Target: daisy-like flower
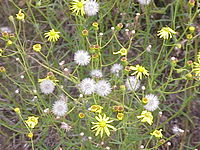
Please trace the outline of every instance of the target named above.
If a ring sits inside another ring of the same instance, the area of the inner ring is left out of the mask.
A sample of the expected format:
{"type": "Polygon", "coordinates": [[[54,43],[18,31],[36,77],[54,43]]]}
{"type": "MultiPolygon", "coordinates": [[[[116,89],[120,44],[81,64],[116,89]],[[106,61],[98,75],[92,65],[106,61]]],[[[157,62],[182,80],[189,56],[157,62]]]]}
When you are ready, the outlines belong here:
{"type": "Polygon", "coordinates": [[[111,72],[112,74],[116,74],[118,76],[120,71],[123,69],[122,65],[117,63],[115,64],[111,67],[111,72]]]}
{"type": "Polygon", "coordinates": [[[141,122],[146,122],[151,125],[152,125],[153,121],[153,116],[151,112],[146,111],[142,111],[141,115],[137,116],[138,119],[141,119],[141,122]]]}
{"type": "Polygon", "coordinates": [[[131,91],[135,91],[139,88],[140,84],[140,82],[135,76],[131,76],[127,78],[125,84],[128,90],[131,91]]]}
{"type": "Polygon", "coordinates": [[[28,117],[28,118],[25,122],[28,126],[28,127],[33,129],[38,123],[38,121],[39,117],[30,116],[32,117],[28,117]]]}
{"type": "Polygon", "coordinates": [[[128,52],[127,49],[123,48],[122,47],[119,51],[115,52],[112,53],[115,54],[120,54],[122,56],[126,56],[128,52]]]}
{"type": "Polygon", "coordinates": [[[44,34],[46,39],[47,37],[48,39],[48,41],[53,42],[58,41],[59,37],[60,39],[60,34],[59,36],[60,32],[58,32],[53,29],[50,29],[52,30],[48,30],[50,31],[44,34]]]}
{"type": "Polygon", "coordinates": [[[97,82],[96,85],[96,90],[95,90],[98,95],[101,96],[106,96],[111,93],[111,86],[109,82],[105,80],[101,80],[97,82]]]}
{"type": "Polygon", "coordinates": [[[98,105],[92,105],[88,110],[92,112],[94,112],[101,113],[103,108],[102,106],[98,105]]]}
{"type": "Polygon", "coordinates": [[[60,116],[64,116],[68,110],[67,103],[65,101],[61,100],[59,100],[55,101],[55,103],[53,105],[52,110],[53,114],[60,117],[60,116]]]}
{"type": "Polygon", "coordinates": [[[165,40],[171,38],[172,38],[172,34],[176,34],[176,32],[172,29],[169,27],[162,27],[162,28],[159,32],[158,30],[158,34],[157,34],[159,37],[164,39],[165,40]]]}
{"type": "Polygon", "coordinates": [[[84,6],[85,0],[72,0],[70,3],[70,9],[72,12],[73,13],[76,15],[80,15],[79,14],[82,16],[85,14],[84,10],[84,6]]]}
{"type": "Polygon", "coordinates": [[[16,13],[16,18],[19,20],[24,20],[25,17],[24,12],[23,14],[21,8],[18,13],[17,15],[16,13]]]}
{"type": "Polygon", "coordinates": [[[163,136],[161,132],[162,132],[162,129],[158,130],[155,130],[151,133],[149,133],[157,138],[162,138],[162,136],[163,136]]]}
{"type": "Polygon", "coordinates": [[[45,79],[41,81],[43,82],[40,83],[40,88],[42,93],[47,94],[53,93],[53,92],[55,88],[55,84],[53,83],[54,82],[48,79],[45,79]]]}
{"type": "Polygon", "coordinates": [[[111,118],[107,117],[106,117],[105,113],[103,116],[99,114],[99,115],[95,117],[98,122],[93,122],[91,123],[95,125],[90,129],[93,129],[93,131],[96,131],[95,136],[98,136],[100,132],[101,139],[103,136],[104,132],[108,135],[106,136],[110,136],[110,133],[109,128],[114,129],[112,130],[116,131],[116,128],[113,126],[108,123],[110,123],[114,121],[115,120],[108,120],[111,118]]]}
{"type": "Polygon", "coordinates": [[[85,66],[89,64],[90,60],[90,56],[88,52],[83,50],[79,50],[75,53],[74,58],[75,63],[81,66],[85,66]]]}
{"type": "Polygon", "coordinates": [[[142,5],[147,5],[152,1],[150,0],[138,0],[138,2],[142,5]]]}
{"type": "Polygon", "coordinates": [[[100,70],[96,69],[94,71],[93,69],[90,73],[91,77],[96,78],[102,78],[103,76],[102,72],[100,70]]]}
{"type": "Polygon", "coordinates": [[[93,79],[89,78],[84,78],[86,79],[83,79],[79,85],[81,92],[86,95],[90,95],[95,92],[95,81],[93,79]]]}
{"type": "Polygon", "coordinates": [[[84,8],[85,14],[89,16],[93,16],[97,14],[99,10],[99,4],[95,1],[97,0],[87,0],[84,4],[84,8]]]}
{"type": "Polygon", "coordinates": [[[130,66],[130,70],[136,71],[130,75],[136,75],[137,80],[138,79],[142,79],[142,76],[149,76],[149,74],[147,70],[142,66],[138,65],[134,66],[130,66]]]}
{"type": "Polygon", "coordinates": [[[157,109],[159,104],[159,101],[157,96],[152,94],[150,94],[146,95],[143,99],[147,100],[146,101],[146,106],[145,104],[144,108],[149,111],[153,111],[157,109]]]}

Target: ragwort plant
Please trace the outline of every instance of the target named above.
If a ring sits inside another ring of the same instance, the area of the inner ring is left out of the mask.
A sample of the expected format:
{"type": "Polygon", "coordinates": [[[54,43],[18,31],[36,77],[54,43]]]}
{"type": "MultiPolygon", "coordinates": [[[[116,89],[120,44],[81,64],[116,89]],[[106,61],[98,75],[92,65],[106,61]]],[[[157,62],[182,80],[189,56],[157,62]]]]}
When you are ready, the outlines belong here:
{"type": "Polygon", "coordinates": [[[200,27],[197,23],[197,18],[200,11],[198,1],[190,0],[175,0],[171,2],[147,0],[140,0],[136,1],[130,0],[125,1],[115,0],[106,1],[94,0],[68,0],[52,1],[48,0],[24,1],[17,2],[9,0],[6,6],[2,5],[1,8],[10,8],[3,11],[7,18],[8,27],[1,27],[1,47],[0,51],[1,95],[2,133],[5,137],[5,148],[14,149],[13,147],[20,149],[30,148],[35,149],[85,149],[89,150],[98,149],[113,150],[164,149],[192,149],[199,148],[200,142],[192,143],[192,137],[187,132],[194,123],[190,115],[190,108],[193,101],[198,100],[200,72],[200,60],[199,35],[200,27]],[[179,117],[183,117],[184,125],[180,122],[175,124],[171,130],[170,122],[179,117]],[[174,96],[180,104],[169,103],[169,99],[174,96]],[[174,139],[180,140],[179,144],[173,143],[174,139]],[[16,142],[11,144],[12,139],[16,142]]]}

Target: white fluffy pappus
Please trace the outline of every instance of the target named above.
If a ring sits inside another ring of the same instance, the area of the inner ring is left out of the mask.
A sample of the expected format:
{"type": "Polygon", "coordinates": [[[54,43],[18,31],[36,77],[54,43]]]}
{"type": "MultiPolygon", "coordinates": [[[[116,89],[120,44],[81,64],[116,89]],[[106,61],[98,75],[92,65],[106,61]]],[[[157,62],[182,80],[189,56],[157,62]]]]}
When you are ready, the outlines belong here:
{"type": "Polygon", "coordinates": [[[95,84],[96,84],[94,80],[90,78],[86,78],[84,79],[83,79],[79,85],[81,92],[86,95],[90,95],[95,92],[95,84]]]}
{"type": "Polygon", "coordinates": [[[55,103],[53,105],[52,111],[54,115],[61,117],[59,116],[64,116],[68,110],[67,103],[64,101],[62,100],[59,100],[55,101],[55,103]]]}
{"type": "Polygon", "coordinates": [[[74,58],[75,63],[81,66],[85,66],[89,64],[90,60],[90,56],[88,52],[83,50],[79,50],[75,53],[74,58]]]}
{"type": "Polygon", "coordinates": [[[138,2],[142,5],[147,5],[152,1],[150,0],[138,0],[138,2]]]}
{"type": "Polygon", "coordinates": [[[127,89],[130,91],[135,91],[139,88],[140,84],[140,81],[134,76],[129,76],[126,80],[125,84],[127,89]]]}
{"type": "Polygon", "coordinates": [[[114,64],[111,68],[111,73],[114,74],[118,75],[119,73],[123,68],[121,64],[115,63],[117,64],[114,64]]]}
{"type": "Polygon", "coordinates": [[[91,77],[96,78],[102,78],[103,76],[102,72],[100,70],[96,69],[94,71],[93,69],[90,73],[91,77]]]}
{"type": "Polygon", "coordinates": [[[153,111],[157,109],[159,104],[159,101],[157,96],[152,94],[149,94],[144,97],[147,99],[147,104],[145,105],[144,106],[145,109],[149,111],[153,111]]]}
{"type": "Polygon", "coordinates": [[[47,94],[53,93],[54,89],[55,89],[55,85],[54,85],[53,81],[52,81],[48,79],[44,79],[40,84],[40,88],[42,93],[47,94]]]}
{"type": "Polygon", "coordinates": [[[89,16],[93,16],[97,14],[99,10],[99,4],[95,1],[97,0],[87,0],[84,4],[84,10],[86,15],[89,16]]]}
{"type": "Polygon", "coordinates": [[[105,80],[101,80],[97,82],[96,85],[96,90],[95,90],[98,95],[101,96],[106,96],[111,93],[112,89],[111,90],[111,86],[109,82],[105,80]]]}

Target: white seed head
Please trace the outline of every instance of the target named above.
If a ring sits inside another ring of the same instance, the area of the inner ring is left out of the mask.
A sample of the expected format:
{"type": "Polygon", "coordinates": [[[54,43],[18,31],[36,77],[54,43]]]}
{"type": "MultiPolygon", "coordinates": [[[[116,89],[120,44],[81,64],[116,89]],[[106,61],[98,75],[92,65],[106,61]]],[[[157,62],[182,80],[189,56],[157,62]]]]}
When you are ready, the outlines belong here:
{"type": "Polygon", "coordinates": [[[99,4],[95,1],[97,0],[87,0],[84,4],[84,10],[86,15],[89,16],[93,16],[97,14],[99,10],[99,4]]]}
{"type": "Polygon", "coordinates": [[[144,145],[141,145],[140,148],[143,149],[144,149],[144,145]]]}
{"type": "Polygon", "coordinates": [[[111,27],[111,30],[115,30],[115,27],[111,27]]]}
{"type": "Polygon", "coordinates": [[[53,93],[54,89],[55,89],[55,85],[54,84],[51,80],[47,79],[43,80],[40,84],[40,88],[42,93],[47,94],[53,93]]]}
{"type": "Polygon", "coordinates": [[[171,142],[167,142],[167,145],[170,146],[171,146],[171,142]]]}
{"type": "Polygon", "coordinates": [[[0,27],[0,32],[4,32],[11,33],[12,32],[11,28],[10,28],[6,26],[2,27],[0,27]]]}
{"type": "Polygon", "coordinates": [[[157,109],[159,104],[159,101],[157,96],[152,94],[149,94],[144,97],[148,100],[148,101],[146,105],[145,104],[144,108],[149,111],[153,111],[157,109]]]}
{"type": "Polygon", "coordinates": [[[129,32],[129,29],[125,29],[125,32],[129,32]]]}
{"type": "Polygon", "coordinates": [[[17,95],[19,93],[19,89],[16,89],[15,92],[17,95]]]}
{"type": "Polygon", "coordinates": [[[81,66],[85,66],[89,64],[90,60],[90,56],[88,52],[83,50],[79,50],[75,53],[74,58],[75,63],[81,66]]]}
{"type": "Polygon", "coordinates": [[[147,87],[143,86],[140,88],[144,91],[146,88],[147,87]]]}
{"type": "Polygon", "coordinates": [[[16,61],[20,61],[20,59],[18,58],[16,58],[16,61]]]}
{"type": "Polygon", "coordinates": [[[134,34],[135,34],[135,30],[132,30],[131,33],[134,34]]]}
{"type": "Polygon", "coordinates": [[[72,127],[66,123],[65,122],[61,122],[61,128],[65,130],[66,132],[70,131],[72,127]]]}
{"type": "Polygon", "coordinates": [[[118,77],[119,72],[123,69],[123,66],[120,64],[117,63],[115,64],[111,67],[111,72],[112,74],[116,74],[118,77]]]}
{"type": "Polygon", "coordinates": [[[61,117],[59,116],[64,116],[68,110],[66,102],[62,100],[59,100],[55,101],[55,103],[53,105],[52,111],[54,115],[58,116],[61,117]]]}
{"type": "Polygon", "coordinates": [[[88,139],[91,140],[92,140],[92,137],[89,136],[88,139]]]}
{"type": "Polygon", "coordinates": [[[106,96],[111,93],[111,86],[109,82],[105,80],[101,80],[97,82],[96,85],[96,93],[100,96],[106,96]]]}
{"type": "Polygon", "coordinates": [[[100,70],[96,69],[94,71],[93,69],[90,73],[91,77],[96,78],[102,78],[103,76],[102,72],[100,70]]]}
{"type": "Polygon", "coordinates": [[[142,5],[147,5],[152,1],[150,0],[138,0],[138,2],[142,5]]]}
{"type": "Polygon", "coordinates": [[[182,133],[184,133],[184,130],[180,129],[177,125],[174,125],[172,129],[173,133],[179,135],[182,133]]]}
{"type": "Polygon", "coordinates": [[[20,78],[23,79],[24,79],[24,75],[21,75],[20,78]]]}
{"type": "Polygon", "coordinates": [[[152,47],[152,45],[148,45],[148,47],[146,49],[147,52],[150,52],[152,47]]]}
{"type": "Polygon", "coordinates": [[[83,79],[79,85],[81,92],[86,95],[90,95],[95,92],[95,81],[93,79],[89,78],[84,78],[86,79],[83,79]]]}
{"type": "Polygon", "coordinates": [[[84,136],[84,132],[82,132],[81,131],[80,136],[84,136]]]}
{"type": "Polygon", "coordinates": [[[103,33],[99,33],[100,36],[103,36],[103,33]]]}
{"type": "Polygon", "coordinates": [[[59,63],[60,66],[64,65],[65,61],[64,60],[59,63]]]}
{"type": "Polygon", "coordinates": [[[128,90],[131,91],[135,91],[139,88],[140,84],[140,82],[135,76],[131,76],[127,78],[125,84],[128,90]]]}

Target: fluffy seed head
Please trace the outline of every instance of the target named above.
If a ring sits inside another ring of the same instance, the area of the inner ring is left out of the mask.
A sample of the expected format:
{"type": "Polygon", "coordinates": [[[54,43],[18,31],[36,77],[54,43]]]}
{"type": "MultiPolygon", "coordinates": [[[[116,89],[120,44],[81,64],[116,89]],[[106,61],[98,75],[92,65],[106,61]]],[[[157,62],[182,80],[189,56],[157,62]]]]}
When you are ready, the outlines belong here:
{"type": "Polygon", "coordinates": [[[111,93],[111,86],[109,82],[105,80],[101,80],[97,82],[96,85],[96,93],[100,96],[106,96],[111,93]]]}
{"type": "Polygon", "coordinates": [[[53,105],[53,106],[52,110],[53,114],[60,117],[60,116],[64,116],[65,114],[68,110],[68,108],[66,102],[62,100],[60,100],[56,101],[53,105]]]}
{"type": "Polygon", "coordinates": [[[147,5],[152,1],[150,0],[138,0],[138,2],[142,5],[147,5]]]}
{"type": "Polygon", "coordinates": [[[100,70],[94,69],[96,70],[92,70],[90,74],[92,76],[90,77],[97,78],[102,78],[103,76],[102,72],[100,70]]]}
{"type": "Polygon", "coordinates": [[[111,73],[118,75],[119,74],[119,70],[120,72],[123,68],[121,64],[115,63],[117,64],[114,64],[111,68],[111,73]]]}
{"type": "Polygon", "coordinates": [[[79,50],[75,53],[74,58],[75,63],[81,66],[85,66],[89,64],[90,60],[90,56],[88,52],[83,50],[79,50]]]}
{"type": "Polygon", "coordinates": [[[81,92],[86,95],[90,95],[95,92],[95,81],[93,79],[89,78],[84,78],[86,79],[83,79],[79,85],[81,92]]]}
{"type": "Polygon", "coordinates": [[[158,97],[152,94],[149,94],[144,97],[147,99],[147,103],[144,107],[145,109],[149,111],[153,111],[157,109],[159,104],[159,102],[158,97]]]}
{"type": "Polygon", "coordinates": [[[128,90],[131,91],[135,91],[139,88],[140,84],[140,82],[135,76],[131,76],[127,78],[125,84],[128,90]]]}
{"type": "Polygon", "coordinates": [[[84,10],[86,15],[89,16],[93,16],[97,14],[99,10],[99,4],[95,1],[97,0],[87,0],[84,4],[84,10]]]}
{"type": "Polygon", "coordinates": [[[54,84],[51,80],[47,79],[43,80],[40,84],[40,88],[42,93],[47,94],[53,93],[54,89],[55,89],[55,85],[54,84]]]}

